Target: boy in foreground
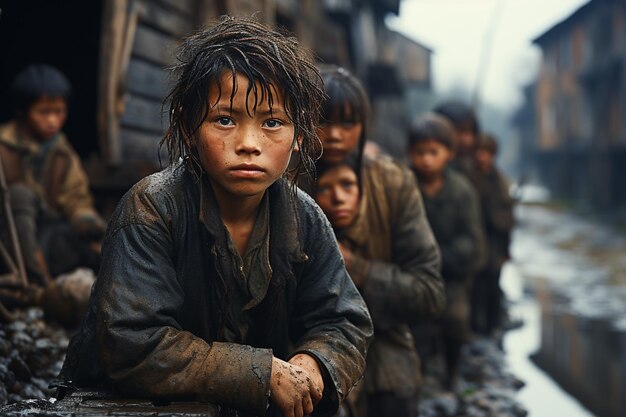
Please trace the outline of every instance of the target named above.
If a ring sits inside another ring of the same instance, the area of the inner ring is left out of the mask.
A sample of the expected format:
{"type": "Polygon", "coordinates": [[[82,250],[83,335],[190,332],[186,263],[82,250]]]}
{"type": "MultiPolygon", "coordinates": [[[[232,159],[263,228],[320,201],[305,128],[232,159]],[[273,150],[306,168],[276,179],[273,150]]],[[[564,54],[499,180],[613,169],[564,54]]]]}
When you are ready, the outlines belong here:
{"type": "Polygon", "coordinates": [[[366,307],[346,271],[330,225],[314,202],[283,179],[293,148],[298,147],[303,161],[310,161],[318,141],[315,131],[322,96],[318,74],[296,41],[251,20],[227,18],[186,40],[180,49],[177,82],[169,96],[170,126],[164,140],[169,150],[172,166],[141,181],[123,198],[113,216],[104,242],[102,267],[81,332],[72,340],[62,374],[66,385],[110,387],[132,396],[171,399],[185,398],[217,403],[225,416],[235,409],[240,415],[277,416],[331,415],[362,375],[367,347],[372,335],[372,325],[366,307]]]}

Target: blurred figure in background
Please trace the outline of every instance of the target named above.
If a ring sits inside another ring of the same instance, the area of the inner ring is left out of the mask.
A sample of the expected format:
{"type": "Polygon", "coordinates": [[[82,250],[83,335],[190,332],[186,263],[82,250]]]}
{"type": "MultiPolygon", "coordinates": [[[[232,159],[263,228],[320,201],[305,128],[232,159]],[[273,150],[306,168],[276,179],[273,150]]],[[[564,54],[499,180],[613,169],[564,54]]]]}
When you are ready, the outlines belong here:
{"type": "MultiPolygon", "coordinates": [[[[430,224],[441,251],[442,261],[442,275],[445,282],[447,307],[443,315],[433,326],[437,326],[434,333],[440,335],[446,366],[444,388],[452,390],[458,375],[462,347],[470,338],[470,309],[469,300],[473,278],[478,270],[484,265],[484,234],[478,197],[473,187],[465,177],[447,168],[454,156],[454,130],[446,118],[430,112],[414,121],[409,129],[408,146],[408,157],[411,167],[417,178],[430,224]]],[[[417,330],[418,341],[422,339],[421,330],[417,330]]]]}
{"type": "MultiPolygon", "coordinates": [[[[106,224],[94,208],[87,177],[83,169],[79,158],[62,131],[67,115],[67,110],[71,87],[66,77],[58,69],[45,65],[31,65],[18,74],[13,83],[12,90],[15,119],[0,127],[0,155],[9,189],[11,205],[28,277],[32,283],[45,284],[54,276],[84,266],[97,269],[100,247],[99,243],[105,230],[106,224]]],[[[0,226],[3,236],[7,234],[7,226],[3,220],[0,226]]]]}
{"type": "MultiPolygon", "coordinates": [[[[323,172],[348,160],[354,172],[359,174],[361,189],[358,215],[348,229],[337,234],[342,243],[340,247],[349,273],[368,305],[375,326],[375,336],[368,353],[365,376],[358,394],[354,393],[348,399],[359,416],[417,416],[417,397],[420,380],[420,367],[409,326],[421,318],[431,317],[440,313],[444,307],[444,290],[440,272],[440,255],[425,214],[421,197],[413,175],[407,168],[387,157],[362,156],[366,139],[369,107],[368,99],[360,82],[344,68],[328,67],[321,70],[327,97],[324,103],[322,125],[319,132],[324,154],[318,164],[323,172]]],[[[339,218],[331,213],[330,218],[336,225],[339,218]]]]}
{"type": "Polygon", "coordinates": [[[473,292],[472,328],[482,334],[490,335],[502,325],[503,313],[503,294],[499,284],[502,266],[510,258],[509,251],[512,230],[514,226],[513,207],[513,201],[509,194],[509,188],[508,181],[496,166],[495,161],[498,151],[498,145],[494,136],[487,134],[481,134],[476,143],[474,154],[476,168],[471,178],[474,185],[479,195],[483,213],[483,220],[486,230],[488,253],[486,266],[480,271],[473,292]]]}
{"type": "Polygon", "coordinates": [[[465,175],[471,175],[474,169],[474,149],[480,130],[480,125],[477,117],[473,109],[469,106],[461,102],[454,101],[450,101],[441,104],[434,109],[434,112],[443,116],[451,123],[454,129],[455,156],[451,166],[465,175]]]}

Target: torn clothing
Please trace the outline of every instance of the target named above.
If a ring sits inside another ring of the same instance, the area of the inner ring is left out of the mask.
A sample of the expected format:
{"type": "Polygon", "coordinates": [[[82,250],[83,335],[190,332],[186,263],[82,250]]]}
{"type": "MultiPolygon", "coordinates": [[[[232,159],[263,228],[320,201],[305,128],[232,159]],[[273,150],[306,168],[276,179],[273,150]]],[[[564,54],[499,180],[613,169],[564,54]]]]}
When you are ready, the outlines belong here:
{"type": "Polygon", "coordinates": [[[331,415],[363,374],[366,351],[372,336],[372,324],[364,302],[347,274],[330,225],[321,211],[309,197],[292,189],[282,178],[267,189],[269,220],[269,255],[271,279],[259,303],[250,305],[247,332],[225,331],[229,318],[231,283],[242,276],[225,269],[229,263],[220,259],[231,256],[222,234],[224,226],[211,201],[210,183],[205,179],[198,179],[180,163],[138,182],[124,197],[114,213],[104,241],[102,266],[81,331],[72,339],[61,376],[67,385],[112,387],[128,395],[166,399],[187,398],[219,404],[222,410],[237,409],[241,415],[280,415],[272,406],[266,414],[272,355],[285,360],[297,353],[308,353],[317,359],[325,377],[324,397],[315,410],[315,415],[331,415]]]}

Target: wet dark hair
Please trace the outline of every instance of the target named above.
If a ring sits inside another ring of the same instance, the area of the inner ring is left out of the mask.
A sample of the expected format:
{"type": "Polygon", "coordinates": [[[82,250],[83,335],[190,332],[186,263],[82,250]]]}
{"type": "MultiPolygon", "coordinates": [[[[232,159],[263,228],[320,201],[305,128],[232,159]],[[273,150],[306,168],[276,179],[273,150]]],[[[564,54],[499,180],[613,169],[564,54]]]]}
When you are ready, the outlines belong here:
{"type": "Polygon", "coordinates": [[[49,65],[43,64],[32,64],[23,69],[15,78],[11,86],[11,93],[14,109],[16,116],[20,118],[25,116],[32,104],[43,97],[56,98],[63,98],[67,103],[71,94],[71,85],[69,81],[63,73],[57,69],[49,65]]]}
{"type": "Polygon", "coordinates": [[[470,131],[476,136],[478,136],[480,129],[480,125],[475,112],[470,106],[462,102],[456,101],[449,101],[439,105],[432,111],[447,118],[452,124],[455,130],[460,131],[470,131]]]}
{"type": "Polygon", "coordinates": [[[482,149],[487,151],[494,155],[497,155],[499,147],[497,140],[494,135],[487,133],[483,133],[477,137],[475,148],[475,150],[482,149]]]}
{"type": "Polygon", "coordinates": [[[368,133],[368,126],[370,111],[369,99],[361,82],[345,68],[332,65],[325,65],[321,67],[321,75],[323,80],[326,96],[322,106],[322,116],[321,123],[325,124],[340,123],[361,123],[363,127],[359,141],[356,153],[357,172],[360,172],[360,166],[362,159],[363,151],[368,133]]]}
{"type": "Polygon", "coordinates": [[[299,138],[300,157],[293,178],[297,178],[302,169],[311,172],[314,167],[314,160],[319,157],[321,146],[316,129],[319,121],[320,107],[323,97],[320,75],[307,51],[300,47],[296,39],[252,19],[224,17],[212,26],[187,37],[179,48],[177,56],[179,62],[173,69],[175,84],[164,103],[164,108],[168,108],[170,125],[159,145],[167,147],[171,164],[182,157],[190,169],[199,176],[203,173],[194,144],[194,138],[213,104],[209,102],[209,90],[217,87],[220,97],[219,80],[224,73],[232,75],[233,85],[231,104],[235,93],[236,73],[249,79],[246,91],[248,96],[252,94],[255,99],[252,108],[246,109],[250,115],[262,101],[267,100],[270,110],[279,93],[284,96],[285,112],[294,126],[294,142],[299,138]]]}
{"type": "Polygon", "coordinates": [[[454,129],[451,123],[444,117],[435,113],[426,113],[413,121],[409,127],[408,136],[408,149],[412,148],[415,144],[430,140],[434,140],[442,144],[451,150],[455,150],[454,129]]]}

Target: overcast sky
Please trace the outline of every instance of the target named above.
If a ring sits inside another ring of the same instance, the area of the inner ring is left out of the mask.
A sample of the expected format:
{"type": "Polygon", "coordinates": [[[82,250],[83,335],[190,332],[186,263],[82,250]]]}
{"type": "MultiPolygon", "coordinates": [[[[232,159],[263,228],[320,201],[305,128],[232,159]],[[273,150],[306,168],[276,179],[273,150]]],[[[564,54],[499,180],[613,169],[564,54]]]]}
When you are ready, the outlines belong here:
{"type": "Polygon", "coordinates": [[[490,32],[494,34],[490,60],[482,90],[484,100],[510,110],[519,105],[522,99],[520,88],[535,78],[540,56],[539,50],[530,43],[533,39],[573,12],[589,0],[402,0],[399,17],[389,18],[388,23],[390,27],[434,49],[433,66],[435,87],[437,91],[445,91],[460,85],[473,91],[485,43],[486,34],[490,32]]]}

